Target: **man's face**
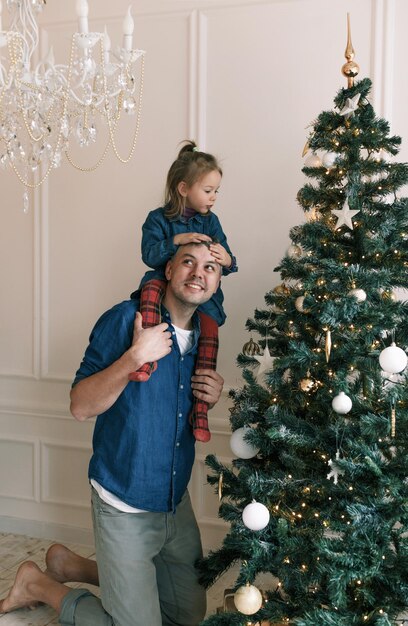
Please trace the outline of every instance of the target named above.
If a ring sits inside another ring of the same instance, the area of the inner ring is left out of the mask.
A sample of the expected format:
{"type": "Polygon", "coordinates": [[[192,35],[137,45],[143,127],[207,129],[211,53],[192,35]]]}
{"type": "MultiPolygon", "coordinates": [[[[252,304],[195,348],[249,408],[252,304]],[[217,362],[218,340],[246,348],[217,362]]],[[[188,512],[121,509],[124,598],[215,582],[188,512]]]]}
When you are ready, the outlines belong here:
{"type": "Polygon", "coordinates": [[[213,258],[207,246],[203,245],[185,245],[179,247],[178,251],[171,261],[168,262],[166,269],[166,277],[169,282],[167,289],[167,295],[171,297],[173,296],[179,301],[185,304],[189,304],[195,307],[209,300],[218,288],[220,281],[220,266],[213,258]]]}

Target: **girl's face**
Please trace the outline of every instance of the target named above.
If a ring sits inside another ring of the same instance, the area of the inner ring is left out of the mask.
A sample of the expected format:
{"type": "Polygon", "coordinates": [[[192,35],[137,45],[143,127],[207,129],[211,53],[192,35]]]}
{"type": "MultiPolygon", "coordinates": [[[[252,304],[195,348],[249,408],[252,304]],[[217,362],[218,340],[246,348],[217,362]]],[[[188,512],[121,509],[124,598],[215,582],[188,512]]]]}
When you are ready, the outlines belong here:
{"type": "Polygon", "coordinates": [[[179,192],[186,200],[186,206],[193,209],[200,214],[205,214],[209,212],[214,205],[221,181],[221,175],[216,169],[203,176],[190,187],[187,187],[186,183],[183,182],[179,184],[179,192]]]}

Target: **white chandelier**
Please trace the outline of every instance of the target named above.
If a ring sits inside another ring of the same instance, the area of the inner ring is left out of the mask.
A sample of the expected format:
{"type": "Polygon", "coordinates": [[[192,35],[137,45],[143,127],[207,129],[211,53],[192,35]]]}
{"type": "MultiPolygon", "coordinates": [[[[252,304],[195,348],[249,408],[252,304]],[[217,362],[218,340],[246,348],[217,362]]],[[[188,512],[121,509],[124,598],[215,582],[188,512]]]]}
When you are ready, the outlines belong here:
{"type": "MultiPolygon", "coordinates": [[[[34,64],[35,53],[39,39],[35,14],[43,9],[47,0],[5,0],[12,16],[9,31],[2,30],[2,1],[0,0],[0,167],[13,170],[26,188],[36,188],[44,182],[52,170],[60,165],[63,152],[71,164],[82,171],[93,171],[101,164],[111,146],[117,158],[124,164],[133,157],[139,130],[144,76],[144,50],[133,49],[132,43],[134,23],[129,8],[123,22],[123,44],[112,53],[108,32],[88,32],[88,1],[77,0],[78,32],[73,34],[68,64],[64,65],[55,62],[52,47],[45,58],[34,64]],[[99,124],[106,125],[108,130],[106,143],[97,162],[85,168],[76,163],[69,148],[74,139],[82,148],[97,141],[99,124]],[[129,153],[126,157],[120,156],[114,135],[122,114],[135,116],[134,134],[129,153]],[[140,77],[137,82],[134,74],[136,61],[140,58],[140,77]]],[[[26,189],[24,202],[29,202],[26,189]]]]}

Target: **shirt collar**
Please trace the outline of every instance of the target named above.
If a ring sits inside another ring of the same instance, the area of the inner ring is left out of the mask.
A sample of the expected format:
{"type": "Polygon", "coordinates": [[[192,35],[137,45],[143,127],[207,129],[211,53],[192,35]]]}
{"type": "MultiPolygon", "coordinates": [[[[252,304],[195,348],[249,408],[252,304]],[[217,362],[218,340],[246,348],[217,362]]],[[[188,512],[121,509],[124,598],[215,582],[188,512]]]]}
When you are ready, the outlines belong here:
{"type": "MultiPolygon", "coordinates": [[[[193,314],[192,319],[192,330],[194,331],[195,335],[200,334],[200,322],[198,314],[196,310],[193,314]]],[[[162,320],[172,324],[171,320],[171,316],[169,312],[163,304],[161,306],[161,310],[162,320]]]]}

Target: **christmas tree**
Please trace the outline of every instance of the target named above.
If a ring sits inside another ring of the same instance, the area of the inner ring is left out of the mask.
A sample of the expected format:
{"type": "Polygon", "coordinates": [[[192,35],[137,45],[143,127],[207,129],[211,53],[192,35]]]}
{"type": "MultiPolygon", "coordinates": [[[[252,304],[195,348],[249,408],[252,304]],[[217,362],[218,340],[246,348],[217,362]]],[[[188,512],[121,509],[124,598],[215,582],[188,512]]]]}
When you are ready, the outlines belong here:
{"type": "Polygon", "coordinates": [[[371,81],[353,81],[358,70],[349,36],[343,73],[348,77],[348,86],[337,93],[334,110],[322,112],[314,123],[307,143],[304,173],[310,180],[298,192],[298,202],[305,214],[304,221],[290,230],[291,245],[277,269],[282,282],[265,296],[266,308],[256,310],[246,327],[259,335],[258,343],[251,338],[237,359],[243,370],[244,385],[231,393],[231,447],[235,456],[231,466],[220,463],[215,456],[206,457],[211,473],[208,479],[220,497],[219,515],[231,525],[221,547],[200,562],[201,582],[207,588],[234,564],[239,570],[234,590],[235,609],[208,617],[204,626],[264,624],[306,626],[387,626],[403,623],[397,619],[408,607],[408,392],[407,380],[408,303],[395,296],[395,289],[408,287],[408,199],[397,196],[399,189],[408,182],[408,164],[394,162],[401,138],[390,135],[389,123],[377,117],[369,100],[371,81]],[[269,576],[269,588],[258,589],[255,578],[269,576]]]}

